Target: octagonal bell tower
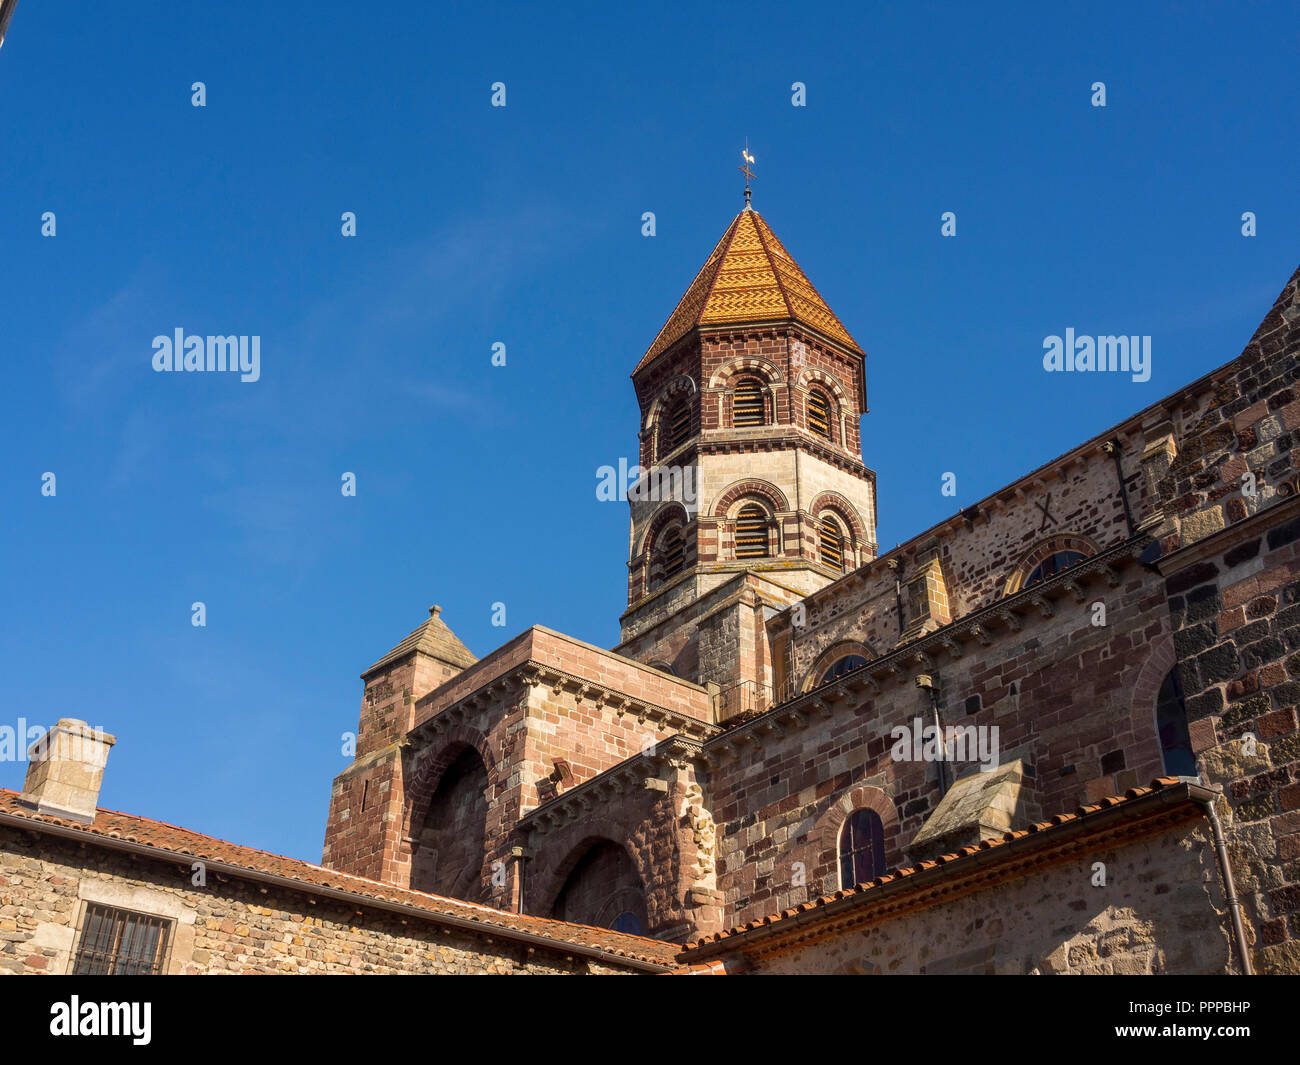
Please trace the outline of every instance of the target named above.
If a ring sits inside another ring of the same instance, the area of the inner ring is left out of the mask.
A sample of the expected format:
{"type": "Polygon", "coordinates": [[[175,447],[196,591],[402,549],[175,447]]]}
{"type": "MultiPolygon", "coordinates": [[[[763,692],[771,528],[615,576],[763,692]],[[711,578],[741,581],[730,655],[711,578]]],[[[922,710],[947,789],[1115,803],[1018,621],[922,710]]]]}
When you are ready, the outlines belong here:
{"type": "Polygon", "coordinates": [[[629,494],[631,509],[628,597],[619,652],[701,683],[716,683],[723,691],[747,685],[762,702],[764,684],[770,685],[770,657],[762,631],[764,618],[876,557],[875,477],[862,461],[859,420],[866,410],[865,355],[761,216],[748,203],[734,218],[632,374],[641,414],[640,451],[641,481],[629,494]]]}

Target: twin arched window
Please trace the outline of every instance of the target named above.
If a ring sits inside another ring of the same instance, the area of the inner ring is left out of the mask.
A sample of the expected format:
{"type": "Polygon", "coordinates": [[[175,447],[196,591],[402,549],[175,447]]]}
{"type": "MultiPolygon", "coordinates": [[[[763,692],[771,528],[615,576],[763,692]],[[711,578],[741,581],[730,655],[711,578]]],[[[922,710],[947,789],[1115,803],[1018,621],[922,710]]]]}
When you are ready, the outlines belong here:
{"type": "Polygon", "coordinates": [[[841,888],[850,888],[883,875],[886,871],[883,821],[875,811],[866,808],[855,810],[844,824],[840,834],[838,850],[841,888]]]}

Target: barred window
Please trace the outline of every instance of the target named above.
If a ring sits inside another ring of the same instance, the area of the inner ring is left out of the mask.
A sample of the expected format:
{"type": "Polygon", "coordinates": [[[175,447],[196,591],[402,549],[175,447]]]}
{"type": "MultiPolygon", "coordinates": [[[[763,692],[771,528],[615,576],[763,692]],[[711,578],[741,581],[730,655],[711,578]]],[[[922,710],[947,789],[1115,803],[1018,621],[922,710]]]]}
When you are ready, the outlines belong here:
{"type": "Polygon", "coordinates": [[[88,904],[73,971],[79,975],[156,975],[161,972],[172,921],[96,904],[88,904]]]}
{"type": "Polygon", "coordinates": [[[820,559],[823,564],[842,570],[844,566],[844,540],[843,533],[837,521],[828,515],[820,520],[820,559]]]}
{"type": "Polygon", "coordinates": [[[765,424],[764,404],[761,384],[757,380],[747,379],[736,385],[733,400],[733,426],[752,426],[765,424]]]}
{"type": "Polygon", "coordinates": [[[807,412],[808,426],[811,432],[829,441],[832,437],[831,426],[831,405],[825,394],[815,390],[810,392],[807,401],[807,412]]]}
{"type": "Polygon", "coordinates": [[[768,556],[768,544],[767,517],[761,507],[752,504],[742,507],[736,519],[735,538],[736,558],[759,558],[768,556]]]}

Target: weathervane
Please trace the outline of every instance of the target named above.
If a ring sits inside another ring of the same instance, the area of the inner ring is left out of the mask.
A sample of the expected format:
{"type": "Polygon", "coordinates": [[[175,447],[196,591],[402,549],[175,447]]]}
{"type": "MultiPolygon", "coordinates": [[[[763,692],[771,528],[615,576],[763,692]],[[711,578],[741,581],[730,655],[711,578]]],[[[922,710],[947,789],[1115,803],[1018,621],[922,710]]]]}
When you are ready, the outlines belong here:
{"type": "Polygon", "coordinates": [[[749,210],[751,196],[750,181],[755,174],[750,170],[750,166],[755,164],[755,158],[749,153],[747,137],[742,154],[743,165],[738,169],[746,175],[745,196],[745,207],[749,210]]]}

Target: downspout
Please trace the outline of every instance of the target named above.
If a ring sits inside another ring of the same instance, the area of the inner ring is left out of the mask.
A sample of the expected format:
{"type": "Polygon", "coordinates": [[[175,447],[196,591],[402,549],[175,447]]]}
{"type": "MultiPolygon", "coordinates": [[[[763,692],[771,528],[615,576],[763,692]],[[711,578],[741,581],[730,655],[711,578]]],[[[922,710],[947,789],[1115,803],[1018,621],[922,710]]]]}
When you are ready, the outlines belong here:
{"type": "Polygon", "coordinates": [[[1234,935],[1243,975],[1254,975],[1246,940],[1241,912],[1241,905],[1236,892],[1223,831],[1214,803],[1219,793],[1209,792],[1203,797],[1193,792],[1193,797],[1205,807],[1211,825],[1220,873],[1224,883],[1227,904],[1231,913],[1234,935]]]}
{"type": "Polygon", "coordinates": [[[916,677],[917,687],[928,691],[931,699],[932,725],[935,730],[936,745],[939,755],[936,765],[939,790],[939,797],[941,802],[948,789],[945,766],[947,749],[940,717],[938,691],[934,676],[929,674],[921,674],[916,677]]]}
{"type": "Polygon", "coordinates": [[[932,716],[936,739],[940,755],[937,767],[940,801],[944,798],[948,789],[946,767],[946,746],[939,713],[937,688],[931,687],[932,716]]]}
{"type": "Polygon", "coordinates": [[[525,875],[527,855],[524,847],[517,846],[511,849],[517,872],[516,878],[517,896],[515,912],[519,914],[524,914],[525,884],[525,875]]]}
{"type": "Polygon", "coordinates": [[[897,612],[899,637],[900,641],[905,627],[905,620],[903,614],[903,604],[901,592],[901,581],[900,576],[901,564],[898,558],[888,559],[887,565],[893,574],[895,579],[896,608],[897,612]]]}
{"type": "Polygon", "coordinates": [[[1122,466],[1121,449],[1116,441],[1106,441],[1102,446],[1102,450],[1111,456],[1115,467],[1128,536],[1132,538],[1135,534],[1135,528],[1129,501],[1122,466]]]}

